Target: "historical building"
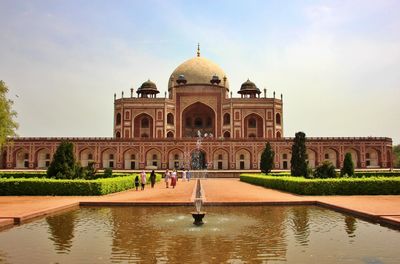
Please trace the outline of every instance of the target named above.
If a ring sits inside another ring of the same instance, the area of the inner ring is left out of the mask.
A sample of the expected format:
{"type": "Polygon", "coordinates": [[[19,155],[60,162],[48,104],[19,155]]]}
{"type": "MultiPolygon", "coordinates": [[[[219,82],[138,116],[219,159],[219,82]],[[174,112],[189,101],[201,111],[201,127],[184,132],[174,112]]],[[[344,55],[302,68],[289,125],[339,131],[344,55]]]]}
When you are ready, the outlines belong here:
{"type": "MultiPolygon", "coordinates": [[[[156,84],[148,79],[137,90],[131,89],[130,96],[118,98],[114,94],[114,135],[110,138],[64,138],[74,143],[77,158],[84,167],[90,162],[94,162],[98,168],[111,167],[117,169],[140,169],[151,166],[161,169],[178,167],[191,166],[194,151],[201,154],[202,166],[217,170],[258,169],[260,157],[266,142],[270,142],[275,152],[275,169],[290,169],[291,147],[293,139],[284,137],[283,120],[283,95],[276,97],[274,91],[269,98],[265,89],[262,91],[249,79],[242,84],[238,93],[241,97],[233,97],[230,89],[228,77],[220,67],[211,61],[201,56],[198,48],[197,56],[184,62],[175,69],[168,80],[168,93],[163,97],[158,97],[159,91],[156,84]],[[201,144],[197,143],[201,134],[201,144]]],[[[387,168],[392,166],[392,140],[388,138],[379,138],[366,137],[362,138],[308,138],[307,144],[309,164],[313,167],[328,159],[338,168],[342,166],[345,153],[350,152],[357,168],[387,168]]],[[[57,147],[62,138],[14,138],[5,148],[3,167],[10,169],[42,169],[48,166],[57,147]]]]}

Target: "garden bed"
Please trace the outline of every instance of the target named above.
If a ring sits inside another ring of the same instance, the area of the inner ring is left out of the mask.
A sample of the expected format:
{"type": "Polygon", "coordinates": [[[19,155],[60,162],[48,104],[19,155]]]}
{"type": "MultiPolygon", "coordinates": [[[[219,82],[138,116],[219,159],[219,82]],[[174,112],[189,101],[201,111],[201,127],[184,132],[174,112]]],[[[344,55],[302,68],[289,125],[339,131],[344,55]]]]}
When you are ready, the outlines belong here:
{"type": "Polygon", "coordinates": [[[319,179],[306,179],[302,177],[282,176],[268,176],[260,174],[241,174],[240,179],[242,181],[268,188],[280,190],[303,195],[389,195],[400,194],[400,177],[379,177],[357,178],[341,178],[319,179]]]}
{"type": "MultiPolygon", "coordinates": [[[[124,176],[91,180],[83,180],[79,179],[73,180],[45,179],[47,178],[0,178],[0,195],[4,196],[7,195],[65,195],[69,196],[103,195],[122,191],[134,188],[134,178],[137,174],[133,174],[129,176],[124,176]]],[[[156,174],[156,181],[161,181],[161,174],[156,174]]],[[[147,174],[147,175],[149,179],[149,174],[147,174]]],[[[149,184],[149,180],[146,182],[149,184]]]]}

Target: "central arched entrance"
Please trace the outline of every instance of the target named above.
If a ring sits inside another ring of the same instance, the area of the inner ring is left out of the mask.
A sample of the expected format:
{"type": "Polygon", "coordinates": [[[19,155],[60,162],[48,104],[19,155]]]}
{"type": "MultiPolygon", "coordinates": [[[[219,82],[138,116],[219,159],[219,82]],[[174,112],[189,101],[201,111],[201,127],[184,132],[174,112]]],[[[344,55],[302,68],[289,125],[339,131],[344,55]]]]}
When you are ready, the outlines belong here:
{"type": "Polygon", "coordinates": [[[202,103],[198,102],[191,105],[184,110],[182,114],[182,137],[197,137],[199,130],[202,135],[211,133],[215,136],[215,114],[213,110],[208,106],[202,103]]]}
{"type": "Polygon", "coordinates": [[[205,169],[207,168],[206,155],[204,151],[195,149],[197,150],[194,150],[191,155],[191,168],[194,170],[200,170],[205,169]]]}

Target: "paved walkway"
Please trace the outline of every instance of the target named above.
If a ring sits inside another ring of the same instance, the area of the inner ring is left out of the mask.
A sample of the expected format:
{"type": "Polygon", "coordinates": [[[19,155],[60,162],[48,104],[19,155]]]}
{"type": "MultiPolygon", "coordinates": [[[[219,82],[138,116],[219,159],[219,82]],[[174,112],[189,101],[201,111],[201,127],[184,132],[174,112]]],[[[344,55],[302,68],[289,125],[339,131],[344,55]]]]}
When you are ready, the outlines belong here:
{"type": "MultiPolygon", "coordinates": [[[[210,205],[225,204],[235,205],[242,204],[313,204],[318,205],[368,218],[372,220],[400,228],[400,195],[395,196],[301,196],[265,188],[241,182],[237,179],[207,179],[201,181],[205,196],[206,203],[210,205]]],[[[177,188],[165,188],[164,182],[157,183],[153,190],[148,185],[144,191],[131,190],[103,196],[0,196],[0,227],[10,226],[42,216],[81,205],[149,205],[153,204],[174,205],[191,205],[196,184],[194,180],[187,182],[178,181],[177,188]]]]}

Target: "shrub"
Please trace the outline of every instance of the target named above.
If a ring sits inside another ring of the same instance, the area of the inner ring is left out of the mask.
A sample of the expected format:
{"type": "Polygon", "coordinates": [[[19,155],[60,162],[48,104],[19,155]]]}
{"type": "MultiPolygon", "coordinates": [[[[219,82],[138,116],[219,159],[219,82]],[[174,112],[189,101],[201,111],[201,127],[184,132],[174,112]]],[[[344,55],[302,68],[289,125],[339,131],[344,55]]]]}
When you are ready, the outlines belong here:
{"type": "Polygon", "coordinates": [[[400,177],[383,178],[381,177],[359,178],[341,178],[319,179],[306,179],[302,177],[294,177],[282,176],[282,177],[246,174],[243,174],[239,177],[241,181],[270,188],[294,193],[304,195],[390,195],[400,194],[400,177]]]}
{"type": "Polygon", "coordinates": [[[96,175],[97,171],[97,169],[95,167],[95,163],[93,162],[89,162],[87,167],[85,168],[86,170],[86,179],[94,179],[96,175]]]}
{"type": "Polygon", "coordinates": [[[104,177],[108,178],[112,177],[113,173],[113,172],[112,168],[108,168],[104,169],[104,177]]]}
{"type": "Polygon", "coordinates": [[[270,173],[273,167],[274,163],[274,156],[275,154],[271,147],[270,143],[268,142],[267,142],[264,150],[262,154],[261,153],[260,166],[261,172],[265,173],[266,174],[270,173]]]}
{"type": "Polygon", "coordinates": [[[334,178],[336,177],[336,173],[335,168],[331,162],[329,161],[324,161],[321,165],[317,166],[313,174],[314,178],[322,178],[320,179],[327,178],[334,178]]]}
{"type": "Polygon", "coordinates": [[[67,141],[62,141],[58,147],[54,155],[50,165],[47,171],[47,175],[50,177],[55,177],[59,179],[72,179],[77,177],[77,170],[79,173],[79,169],[76,168],[77,165],[75,159],[74,152],[73,148],[74,148],[72,143],[67,141]]]}
{"type": "Polygon", "coordinates": [[[340,176],[348,175],[349,176],[353,176],[354,174],[354,165],[352,159],[351,153],[346,153],[344,160],[344,163],[342,168],[340,172],[340,176]]]}

